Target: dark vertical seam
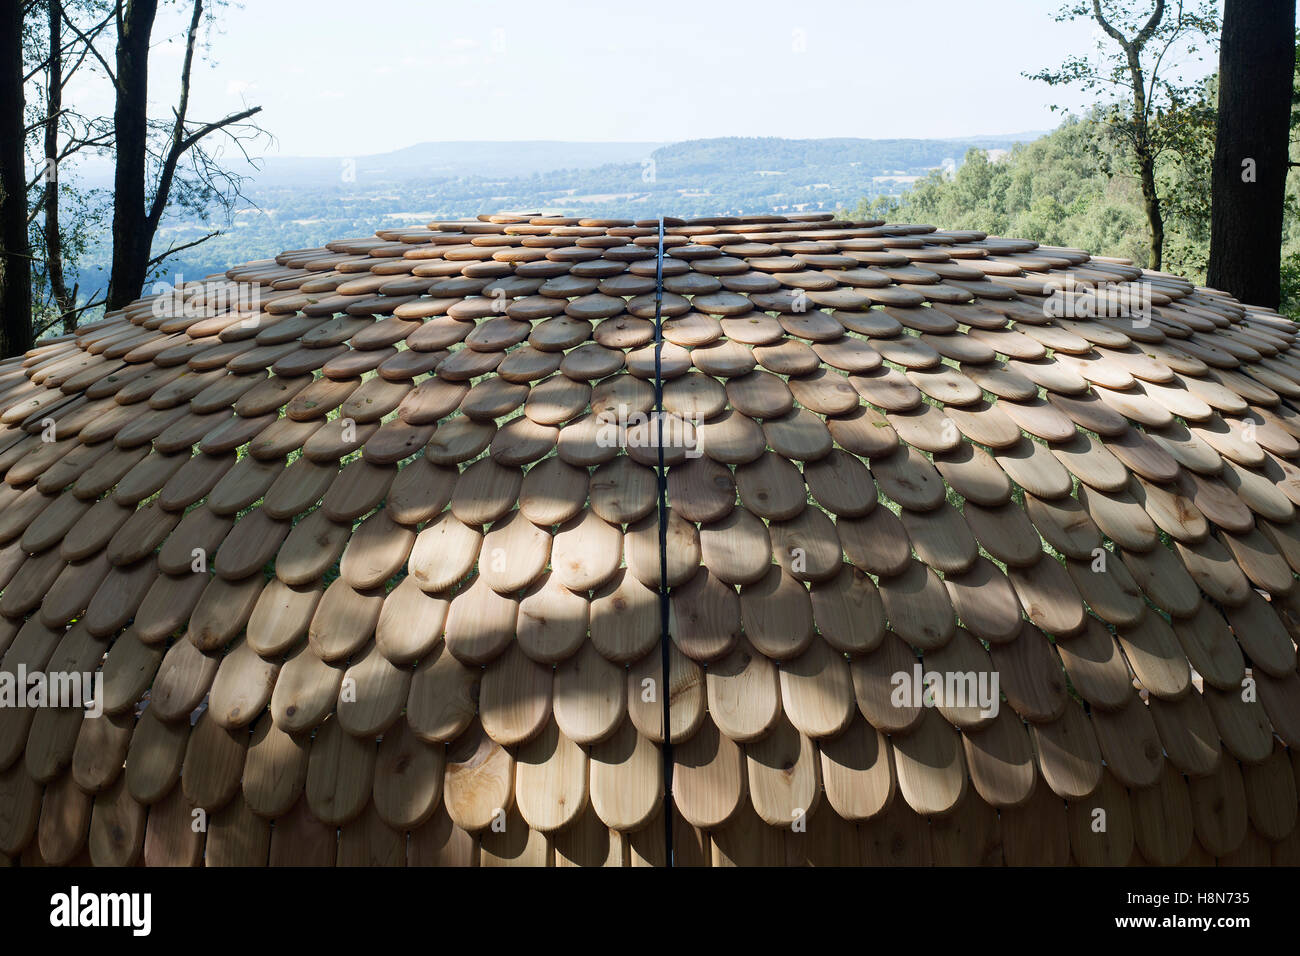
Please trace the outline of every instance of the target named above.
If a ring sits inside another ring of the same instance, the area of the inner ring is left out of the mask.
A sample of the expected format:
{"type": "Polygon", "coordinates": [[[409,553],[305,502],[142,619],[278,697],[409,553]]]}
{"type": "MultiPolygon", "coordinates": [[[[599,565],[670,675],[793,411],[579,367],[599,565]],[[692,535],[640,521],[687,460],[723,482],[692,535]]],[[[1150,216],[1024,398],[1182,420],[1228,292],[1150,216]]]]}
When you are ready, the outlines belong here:
{"type": "Polygon", "coordinates": [[[655,410],[658,469],[657,477],[658,493],[657,511],[660,579],[658,588],[661,638],[661,680],[660,691],[662,706],[664,781],[664,837],[667,868],[673,866],[672,786],[673,761],[670,722],[670,655],[669,640],[670,607],[667,580],[667,489],[665,459],[662,360],[662,315],[664,236],[664,219],[660,215],[658,222],[655,303],[655,410]]]}

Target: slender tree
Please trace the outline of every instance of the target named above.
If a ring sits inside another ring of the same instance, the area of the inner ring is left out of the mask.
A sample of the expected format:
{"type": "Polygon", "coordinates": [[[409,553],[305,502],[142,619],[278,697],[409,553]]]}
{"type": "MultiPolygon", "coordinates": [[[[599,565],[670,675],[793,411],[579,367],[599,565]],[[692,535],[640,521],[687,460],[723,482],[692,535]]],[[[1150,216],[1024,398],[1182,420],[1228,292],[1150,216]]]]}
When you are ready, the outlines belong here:
{"type": "MultiPolygon", "coordinates": [[[[179,95],[164,145],[156,156],[156,179],[151,196],[147,191],[152,125],[148,116],[148,52],[158,7],[158,0],[118,0],[115,88],[116,154],[112,270],[106,304],[109,309],[120,308],[139,296],[152,266],[170,254],[198,242],[173,247],[151,258],[151,248],[164,214],[172,200],[181,162],[188,156],[195,161],[200,194],[211,199],[220,191],[211,188],[212,175],[222,178],[238,192],[237,179],[219,169],[213,160],[199,146],[201,139],[214,133],[234,127],[261,111],[255,106],[209,123],[190,123],[188,111],[195,48],[204,13],[203,0],[193,0],[181,73],[179,95]]],[[[213,230],[204,239],[219,234],[213,230]]]]}
{"type": "Polygon", "coordinates": [[[214,204],[229,212],[239,198],[243,177],[224,166],[206,138],[219,131],[250,161],[244,142],[266,134],[246,120],[261,110],[255,106],[207,123],[189,117],[191,81],[202,27],[227,0],[173,0],[189,11],[178,98],[166,118],[149,116],[149,60],[160,0],[0,0],[0,243],[0,351],[7,355],[29,348],[32,340],[59,325],[71,333],[82,313],[110,301],[116,307],[137,297],[150,274],[169,256],[220,234],[220,227],[155,252],[153,246],[164,217],[179,210],[194,218],[204,218],[214,204]],[[110,205],[112,222],[112,266],[109,291],[80,299],[76,279],[80,258],[92,244],[101,244],[110,205]],[[113,116],[84,115],[70,95],[69,81],[83,68],[100,74],[114,92],[113,116]],[[114,191],[79,188],[75,183],[73,160],[86,150],[115,156],[114,191]]]}
{"type": "Polygon", "coordinates": [[[147,112],[149,40],[157,11],[157,0],[127,0],[125,6],[118,4],[115,84],[116,94],[114,115],[116,160],[114,181],[113,250],[107,305],[109,309],[121,307],[139,295],[146,277],[148,257],[152,236],[146,234],[146,157],[148,145],[148,116],[147,112]]]}
{"type": "Polygon", "coordinates": [[[31,253],[28,234],[27,183],[24,158],[25,126],[25,106],[23,67],[24,4],[18,0],[4,0],[0,5],[0,355],[7,357],[21,353],[32,346],[31,276],[31,253]]]}
{"type": "Polygon", "coordinates": [[[1287,175],[1293,83],[1296,60],[1295,31],[1295,0],[1226,0],[1220,50],[1219,105],[1211,183],[1211,236],[1207,283],[1249,303],[1277,309],[1280,301],[1280,267],[1285,185],[1287,175]]]}
{"type": "Polygon", "coordinates": [[[29,218],[35,223],[31,238],[33,246],[33,319],[37,336],[61,322],[64,333],[74,331],[82,308],[77,307],[78,287],[69,288],[67,276],[88,236],[100,222],[99,204],[65,182],[61,174],[80,151],[110,148],[113,138],[111,123],[104,117],[85,116],[64,101],[67,86],[82,67],[97,60],[96,40],[113,21],[112,6],[105,0],[38,0],[34,8],[45,5],[45,45],[40,49],[38,31],[32,30],[32,46],[27,76],[37,87],[32,101],[44,101],[44,114],[28,127],[29,132],[39,133],[42,141],[40,151],[31,143],[29,159],[35,158],[37,173],[28,183],[30,206],[29,218]],[[83,29],[75,23],[78,13],[99,18],[83,29]],[[63,202],[74,199],[67,222],[63,215],[63,202]]]}
{"type": "Polygon", "coordinates": [[[1117,0],[1074,0],[1059,11],[1057,21],[1092,20],[1113,45],[1097,62],[1085,56],[1071,55],[1058,70],[1044,70],[1030,76],[1054,86],[1077,86],[1089,93],[1105,93],[1109,99],[1102,112],[1107,125],[1127,148],[1131,172],[1138,178],[1150,235],[1149,266],[1158,270],[1163,264],[1165,222],[1157,174],[1159,161],[1166,152],[1178,153],[1190,147],[1194,128],[1205,120],[1209,105],[1200,101],[1201,84],[1184,82],[1178,71],[1178,61],[1195,55],[1202,43],[1212,44],[1219,28],[1212,3],[1205,0],[1156,1],[1149,15],[1137,16],[1117,0]]]}
{"type": "Polygon", "coordinates": [[[46,331],[62,323],[64,333],[74,331],[80,314],[96,302],[78,305],[78,285],[68,286],[68,276],[76,271],[77,261],[93,235],[100,231],[102,201],[96,190],[87,192],[74,186],[65,174],[73,168],[72,160],[84,150],[103,150],[112,146],[113,132],[109,118],[83,115],[66,98],[68,85],[83,67],[99,61],[95,41],[113,22],[113,8],[109,0],[34,0],[29,10],[29,26],[25,39],[25,81],[29,83],[27,163],[36,169],[27,182],[32,263],[33,335],[38,338],[46,331]],[[88,16],[90,21],[83,29],[76,21],[88,16]]]}
{"type": "Polygon", "coordinates": [[[74,301],[68,290],[65,277],[57,175],[64,80],[63,71],[63,6],[61,0],[48,0],[48,18],[49,53],[47,64],[46,112],[43,132],[46,182],[42,198],[46,278],[49,284],[52,298],[59,320],[64,322],[66,333],[75,329],[74,301]]]}

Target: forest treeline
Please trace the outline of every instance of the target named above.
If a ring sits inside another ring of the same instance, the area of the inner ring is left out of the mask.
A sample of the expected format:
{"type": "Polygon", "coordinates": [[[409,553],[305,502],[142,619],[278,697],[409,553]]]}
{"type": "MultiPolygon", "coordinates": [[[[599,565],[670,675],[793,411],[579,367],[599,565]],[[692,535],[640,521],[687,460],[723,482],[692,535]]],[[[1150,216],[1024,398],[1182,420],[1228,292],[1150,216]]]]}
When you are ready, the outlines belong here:
{"type": "MultiPolygon", "coordinates": [[[[1124,257],[1145,265],[1148,261],[1149,233],[1136,178],[1116,172],[1116,148],[1103,125],[1094,116],[1070,117],[1051,133],[1029,143],[1018,145],[994,160],[986,150],[971,148],[954,174],[935,169],[901,196],[869,196],[844,213],[854,217],[963,226],[997,235],[1029,238],[1043,243],[1082,249],[1095,254],[1124,257]]],[[[1208,136],[1202,154],[1170,161],[1159,170],[1162,189],[1168,197],[1163,269],[1203,283],[1206,279],[1210,244],[1210,162],[1214,141],[1208,136]]],[[[1294,317],[1300,316],[1300,169],[1290,169],[1285,193],[1281,266],[1281,311],[1294,317]]],[[[1290,150],[1292,162],[1300,162],[1300,146],[1290,150]]]]}
{"type": "Polygon", "coordinates": [[[1295,0],[1226,0],[1222,22],[1213,3],[1156,3],[1147,17],[1142,4],[1093,1],[1066,4],[1057,19],[1092,19],[1112,42],[1100,60],[1078,55],[1032,76],[1054,87],[1071,86],[1109,95],[1082,116],[1069,115],[1054,132],[992,159],[986,150],[970,149],[955,174],[935,169],[901,196],[864,197],[851,215],[952,225],[1131,259],[1136,263],[1217,285],[1248,301],[1300,316],[1300,146],[1300,39],[1295,32],[1295,0]],[[1187,81],[1180,72],[1199,50],[1218,50],[1220,69],[1203,79],[1187,81]]]}

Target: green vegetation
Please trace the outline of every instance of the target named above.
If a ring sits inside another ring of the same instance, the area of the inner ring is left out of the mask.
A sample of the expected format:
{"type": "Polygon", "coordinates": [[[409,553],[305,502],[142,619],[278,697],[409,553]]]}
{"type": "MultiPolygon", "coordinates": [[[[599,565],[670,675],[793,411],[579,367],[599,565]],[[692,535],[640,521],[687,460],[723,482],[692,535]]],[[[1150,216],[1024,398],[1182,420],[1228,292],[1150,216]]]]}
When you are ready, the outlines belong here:
{"type": "Polygon", "coordinates": [[[978,229],[997,235],[1032,238],[1045,243],[1083,248],[1144,261],[1147,250],[1146,226],[1135,181],[1109,177],[1100,171],[1096,155],[1102,145],[1096,125],[1070,118],[1053,134],[1014,149],[1001,161],[992,161],[984,150],[970,150],[954,177],[935,170],[901,197],[883,197],[862,202],[852,214],[860,218],[879,217],[933,223],[942,227],[978,229]]]}
{"type": "MultiPolygon", "coordinates": [[[[1118,145],[1103,123],[1094,116],[1068,118],[1057,130],[1033,142],[1017,146],[996,161],[984,150],[970,149],[955,175],[934,170],[901,197],[866,197],[849,215],[931,223],[946,228],[967,228],[1085,250],[1095,254],[1124,257],[1144,266],[1148,263],[1149,237],[1141,190],[1136,177],[1119,171],[1118,145]]],[[[1209,167],[1213,149],[1212,129],[1204,130],[1202,146],[1185,157],[1168,156],[1156,170],[1166,208],[1164,269],[1203,283],[1209,253],[1210,197],[1209,167]]],[[[1293,169],[1288,181],[1283,250],[1283,312],[1300,316],[1300,208],[1295,201],[1300,173],[1293,169]]]]}

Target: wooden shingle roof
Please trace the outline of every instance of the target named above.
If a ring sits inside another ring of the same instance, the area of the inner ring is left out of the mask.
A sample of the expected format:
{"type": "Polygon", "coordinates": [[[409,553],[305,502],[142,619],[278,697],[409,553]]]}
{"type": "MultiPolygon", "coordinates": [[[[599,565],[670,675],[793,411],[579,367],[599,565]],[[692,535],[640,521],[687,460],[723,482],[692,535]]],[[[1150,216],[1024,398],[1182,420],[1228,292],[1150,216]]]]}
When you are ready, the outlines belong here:
{"type": "Polygon", "coordinates": [[[1300,351],[1290,319],[1127,262],[978,233],[803,215],[641,223],[491,215],[296,250],[154,295],[0,366],[0,674],[100,671],[104,712],[0,705],[0,859],[59,864],[665,864],[664,782],[672,778],[674,864],[1259,864],[1299,862],[1300,632],[1300,351]],[[661,599],[667,602],[670,747],[664,747],[661,599]]]}

